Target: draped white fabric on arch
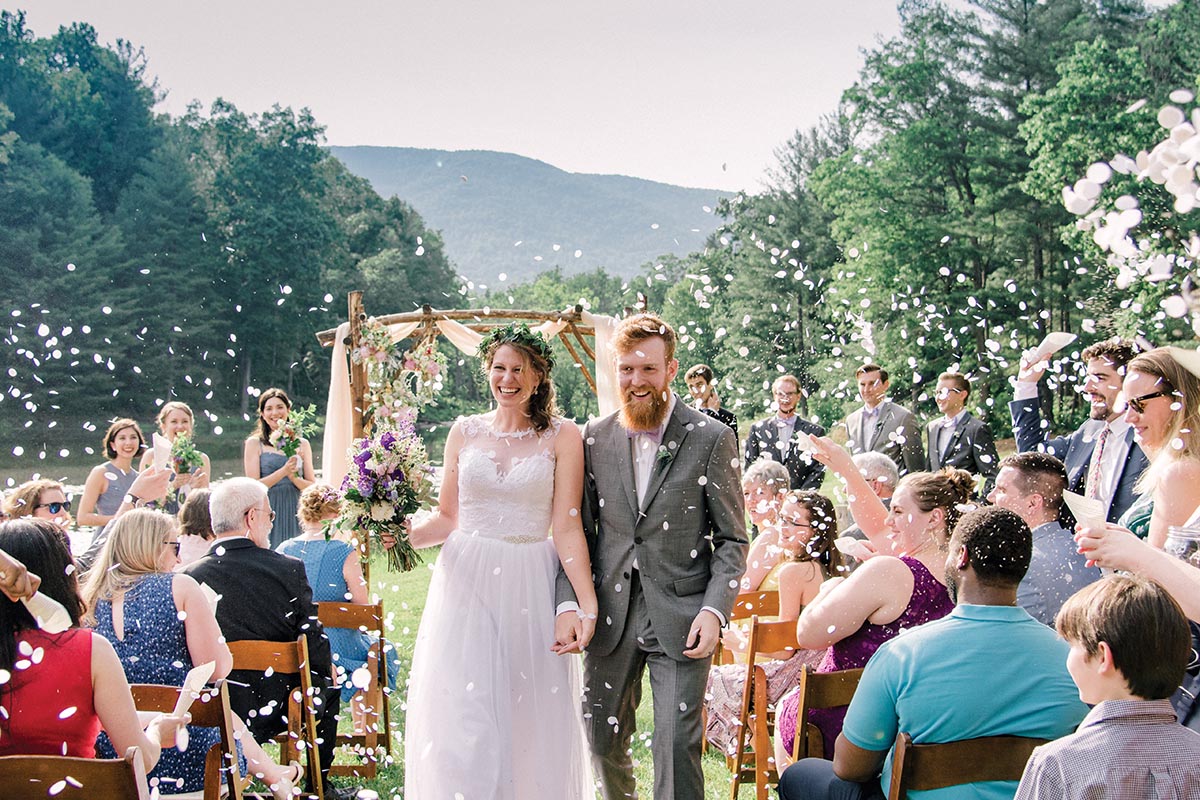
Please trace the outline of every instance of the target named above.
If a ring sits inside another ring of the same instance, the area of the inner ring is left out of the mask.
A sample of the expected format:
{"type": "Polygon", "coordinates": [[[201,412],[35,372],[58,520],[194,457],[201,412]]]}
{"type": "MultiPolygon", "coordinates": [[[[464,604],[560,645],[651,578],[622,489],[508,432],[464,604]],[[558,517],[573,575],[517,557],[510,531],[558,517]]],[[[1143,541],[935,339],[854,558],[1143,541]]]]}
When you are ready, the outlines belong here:
{"type": "MultiPolygon", "coordinates": [[[[322,481],[336,487],[340,485],[347,471],[347,453],[352,441],[352,403],[345,340],[349,335],[349,322],[339,324],[334,338],[330,384],[327,401],[326,423],[322,446],[322,481]]],[[[595,329],[596,378],[599,415],[604,416],[618,409],[619,397],[615,372],[608,342],[618,321],[614,317],[583,311],[581,321],[595,329]]],[[[435,321],[441,333],[462,352],[474,356],[482,338],[481,334],[454,320],[443,319],[435,321]]],[[[423,324],[418,321],[388,326],[393,341],[399,341],[412,335],[423,324]]],[[[563,321],[548,321],[532,328],[550,340],[567,326],[563,321]]]]}

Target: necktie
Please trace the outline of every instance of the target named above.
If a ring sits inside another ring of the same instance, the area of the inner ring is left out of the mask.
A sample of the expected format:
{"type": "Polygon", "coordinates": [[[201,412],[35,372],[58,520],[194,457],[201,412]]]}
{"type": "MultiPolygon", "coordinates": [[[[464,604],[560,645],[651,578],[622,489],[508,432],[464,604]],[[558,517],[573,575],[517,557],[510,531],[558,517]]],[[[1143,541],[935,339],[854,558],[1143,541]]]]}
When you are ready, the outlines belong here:
{"type": "Polygon", "coordinates": [[[1104,480],[1103,469],[1103,459],[1108,438],[1112,429],[1106,424],[1101,432],[1096,445],[1087,478],[1085,493],[1087,498],[1100,499],[1104,480]]]}

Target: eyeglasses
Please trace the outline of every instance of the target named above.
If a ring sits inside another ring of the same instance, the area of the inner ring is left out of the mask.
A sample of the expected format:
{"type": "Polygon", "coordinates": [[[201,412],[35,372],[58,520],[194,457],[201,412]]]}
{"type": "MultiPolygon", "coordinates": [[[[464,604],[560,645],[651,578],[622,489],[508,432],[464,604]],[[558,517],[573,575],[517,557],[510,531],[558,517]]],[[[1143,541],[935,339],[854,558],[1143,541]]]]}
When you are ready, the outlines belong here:
{"type": "Polygon", "coordinates": [[[180,542],[177,540],[173,541],[164,541],[163,544],[171,549],[176,557],[178,557],[180,553],[180,542]]]}
{"type": "Polygon", "coordinates": [[[799,393],[792,391],[787,391],[779,390],[774,392],[774,396],[777,398],[785,399],[793,397],[799,393]]]}
{"type": "Polygon", "coordinates": [[[1168,397],[1173,395],[1174,391],[1163,390],[1146,394],[1138,397],[1129,399],[1126,401],[1129,408],[1140,414],[1145,414],[1145,401],[1160,397],[1168,397]]]}
{"type": "Polygon", "coordinates": [[[964,390],[957,388],[944,387],[936,390],[935,397],[939,399],[945,399],[952,393],[963,393],[964,390]]]}
{"type": "Polygon", "coordinates": [[[36,504],[33,509],[48,508],[51,514],[57,514],[64,511],[66,512],[70,512],[71,506],[71,501],[68,500],[64,502],[52,502],[44,504],[36,504]]]}
{"type": "MultiPolygon", "coordinates": [[[[269,520],[272,522],[276,519],[276,513],[272,510],[267,512],[269,520]]],[[[244,516],[247,515],[252,511],[259,512],[261,513],[261,509],[257,507],[252,507],[246,510],[244,516]]]]}
{"type": "Polygon", "coordinates": [[[809,529],[813,528],[812,524],[808,522],[795,520],[784,517],[780,517],[781,524],[788,527],[797,528],[804,528],[809,529]]]}

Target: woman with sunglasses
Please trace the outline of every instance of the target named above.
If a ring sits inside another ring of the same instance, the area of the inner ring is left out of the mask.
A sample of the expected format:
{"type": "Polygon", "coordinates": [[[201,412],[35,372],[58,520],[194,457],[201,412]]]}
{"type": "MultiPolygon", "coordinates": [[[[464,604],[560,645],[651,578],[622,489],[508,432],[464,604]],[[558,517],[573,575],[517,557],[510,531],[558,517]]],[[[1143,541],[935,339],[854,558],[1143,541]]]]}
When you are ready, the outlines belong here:
{"type": "MultiPolygon", "coordinates": [[[[119,517],[110,528],[108,538],[87,580],[83,594],[87,609],[84,622],[113,644],[128,682],[182,686],[187,672],[196,665],[215,661],[213,680],[225,677],[232,667],[232,658],[211,608],[198,583],[189,575],[172,572],[178,562],[179,544],[175,520],[162,512],[138,508],[119,517]]],[[[186,751],[165,750],[151,777],[159,777],[159,792],[164,795],[203,790],[206,751],[220,738],[216,728],[189,727],[190,745],[186,751]]],[[[235,731],[251,773],[261,778],[278,798],[288,797],[300,775],[297,766],[282,768],[266,755],[235,716],[235,731]]],[[[103,758],[116,756],[104,736],[97,741],[97,751],[103,758]]]]}
{"type": "Polygon", "coordinates": [[[102,447],[109,461],[93,468],[87,478],[79,507],[78,525],[102,527],[114,518],[138,473],[131,463],[145,446],[144,436],[138,424],[132,419],[122,418],[113,421],[102,439],[102,447]]]}
{"type": "Polygon", "coordinates": [[[1135,439],[1151,462],[1134,488],[1140,497],[1121,518],[1120,524],[1161,549],[1165,543],[1169,527],[1186,524],[1200,505],[1200,380],[1172,357],[1170,348],[1158,348],[1136,356],[1126,367],[1123,390],[1126,405],[1125,420],[1133,427],[1135,439]]]}
{"type": "Polygon", "coordinates": [[[11,492],[5,500],[4,511],[9,519],[28,517],[50,520],[64,528],[71,523],[71,504],[61,483],[47,479],[39,479],[26,482],[11,492]]]}

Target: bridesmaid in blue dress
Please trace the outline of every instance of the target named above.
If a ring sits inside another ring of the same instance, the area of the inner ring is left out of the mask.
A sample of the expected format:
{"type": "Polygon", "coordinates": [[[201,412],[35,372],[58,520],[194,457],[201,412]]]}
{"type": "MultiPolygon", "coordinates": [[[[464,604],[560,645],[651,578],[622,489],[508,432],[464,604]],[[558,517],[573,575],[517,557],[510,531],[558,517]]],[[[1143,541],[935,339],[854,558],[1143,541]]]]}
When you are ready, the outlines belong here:
{"type": "Polygon", "coordinates": [[[122,418],[114,421],[108,429],[102,441],[103,450],[109,461],[93,468],[88,475],[79,507],[77,521],[80,526],[95,526],[98,531],[114,517],[139,471],[132,466],[133,460],[145,446],[144,436],[138,424],[132,419],[122,418]]]}
{"type": "MultiPolygon", "coordinates": [[[[303,533],[275,548],[280,552],[302,560],[315,602],[346,602],[365,605],[370,601],[358,554],[351,544],[338,538],[326,539],[322,529],[323,523],[336,517],[340,510],[340,497],[337,491],[328,485],[316,483],[308,487],[300,496],[298,518],[303,533]]],[[[342,680],[342,703],[350,703],[356,691],[350,679],[354,671],[366,664],[368,650],[375,640],[364,631],[325,627],[335,662],[342,680]]],[[[384,655],[390,685],[394,685],[400,665],[390,644],[384,655]]],[[[356,729],[361,725],[363,712],[358,703],[352,703],[351,707],[356,729]]]]}
{"type": "Polygon", "coordinates": [[[271,445],[270,436],[287,418],[292,406],[291,400],[282,389],[272,388],[261,392],[258,403],[258,420],[253,434],[246,440],[244,448],[244,468],[246,476],[261,481],[268,489],[268,498],[274,517],[269,543],[272,549],[301,533],[296,514],[300,492],[314,482],[311,445],[303,439],[297,457],[288,457],[271,445]]]}
{"type": "MultiPolygon", "coordinates": [[[[136,509],[124,514],[111,527],[109,536],[82,592],[88,609],[83,621],[112,643],[129,682],[181,686],[188,671],[198,663],[216,662],[212,680],[226,676],[233,663],[213,612],[198,583],[191,576],[171,571],[177,563],[178,534],[172,517],[150,509],[136,509]]],[[[189,726],[190,742],[186,751],[164,747],[158,763],[149,776],[163,795],[199,791],[204,788],[204,763],[209,748],[220,739],[218,729],[189,726]]],[[[241,769],[262,778],[277,799],[290,797],[294,783],[300,779],[299,765],[282,767],[274,762],[245,730],[244,722],[235,717],[234,726],[239,742],[241,769]]],[[[104,733],[97,740],[97,756],[104,758],[117,757],[104,733]]]]}

